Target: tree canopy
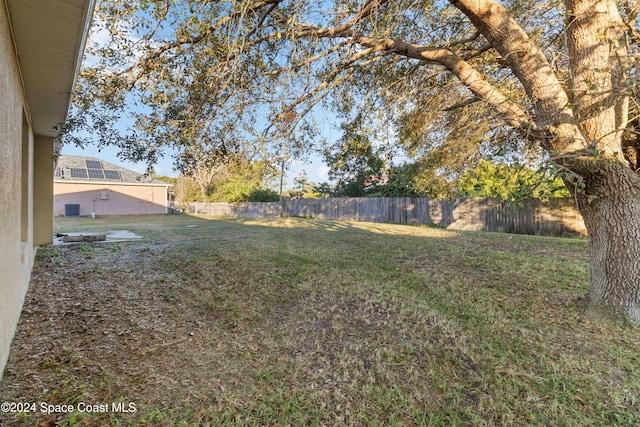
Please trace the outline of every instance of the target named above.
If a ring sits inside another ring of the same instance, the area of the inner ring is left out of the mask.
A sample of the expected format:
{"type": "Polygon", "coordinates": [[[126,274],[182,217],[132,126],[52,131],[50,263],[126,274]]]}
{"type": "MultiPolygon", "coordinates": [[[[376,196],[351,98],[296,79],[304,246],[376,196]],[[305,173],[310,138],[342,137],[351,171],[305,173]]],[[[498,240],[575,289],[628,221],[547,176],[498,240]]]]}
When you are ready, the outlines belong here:
{"type": "MultiPolygon", "coordinates": [[[[116,145],[128,159],[153,161],[169,147],[179,151],[176,162],[181,171],[192,166],[183,154],[197,151],[202,157],[228,147],[229,151],[243,150],[247,158],[276,156],[284,138],[290,149],[308,149],[316,135],[315,121],[329,108],[343,118],[360,115],[371,133],[379,131],[378,126],[393,126],[395,138],[413,154],[437,158],[438,163],[454,167],[466,164],[475,157],[525,148],[521,139],[511,130],[504,132],[502,116],[478,101],[478,96],[454,79],[448,62],[478,66],[486,84],[503,90],[519,102],[527,100],[521,89],[494,60],[498,56],[466,18],[449,3],[369,1],[364,2],[262,1],[151,1],[105,0],[100,3],[94,22],[93,38],[76,97],[78,113],[69,124],[90,127],[97,143],[116,145]],[[446,45],[451,57],[440,57],[443,53],[429,46],[446,45]],[[113,124],[119,121],[129,126],[123,133],[113,124]]],[[[543,16],[532,19],[530,13],[524,14],[530,27],[545,22],[549,30],[558,12],[548,4],[543,16]]],[[[536,2],[514,6],[514,12],[527,12],[536,2]]]]}
{"type": "Polygon", "coordinates": [[[591,243],[590,305],[640,323],[640,229],[640,179],[637,174],[637,71],[638,57],[637,2],[609,0],[509,0],[432,0],[412,1],[366,0],[303,1],[281,0],[102,0],[95,19],[95,30],[104,40],[89,47],[90,66],[83,71],[76,99],[79,112],[66,127],[91,126],[99,144],[117,144],[130,159],[152,159],[169,146],[183,153],[195,148],[205,154],[227,149],[251,159],[288,156],[310,146],[318,135],[314,121],[323,108],[348,121],[358,114],[366,118],[366,127],[374,131],[378,125],[392,128],[396,142],[431,166],[434,179],[460,171],[484,156],[547,156],[559,169],[585,220],[591,243]],[[131,126],[124,135],[111,124],[132,110],[131,126]]]}
{"type": "MultiPolygon", "coordinates": [[[[393,126],[395,139],[414,156],[428,157],[434,164],[457,170],[484,156],[540,154],[540,147],[561,156],[585,137],[572,135],[555,138],[544,112],[574,117],[584,109],[599,107],[599,101],[614,105],[616,96],[597,93],[601,79],[611,80],[611,70],[578,69],[582,76],[577,89],[567,90],[572,74],[564,24],[573,12],[558,1],[514,1],[505,3],[453,1],[390,2],[386,0],[319,2],[274,0],[214,1],[168,0],[160,1],[103,0],[94,19],[93,39],[76,97],[78,109],[70,124],[91,127],[97,143],[119,145],[124,156],[136,160],[157,158],[168,146],[182,153],[197,151],[203,156],[223,149],[242,150],[247,157],[275,155],[285,138],[291,149],[311,147],[316,130],[311,112],[329,108],[341,116],[360,115],[372,133],[380,126],[393,126]],[[530,48],[526,60],[503,40],[507,31],[517,43],[530,48]],[[128,114],[128,130],[120,133],[113,124],[128,114]],[[571,101],[580,92],[592,92],[589,103],[571,101]],[[540,68],[532,79],[526,67],[540,68]]],[[[627,74],[618,76],[632,90],[635,60],[630,56],[625,31],[634,37],[636,10],[628,6],[603,33],[593,37],[618,60],[612,64],[627,74]]],[[[622,158],[627,151],[601,140],[599,150],[622,158]]],[[[175,160],[181,169],[190,167],[188,159],[179,154],[175,160]]]]}

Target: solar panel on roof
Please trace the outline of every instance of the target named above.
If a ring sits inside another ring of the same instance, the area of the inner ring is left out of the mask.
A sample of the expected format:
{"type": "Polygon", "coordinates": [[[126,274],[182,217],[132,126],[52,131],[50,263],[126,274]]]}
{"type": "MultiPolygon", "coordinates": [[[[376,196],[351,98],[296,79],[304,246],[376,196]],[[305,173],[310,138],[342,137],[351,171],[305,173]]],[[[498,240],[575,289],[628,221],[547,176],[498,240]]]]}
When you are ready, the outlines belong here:
{"type": "Polygon", "coordinates": [[[72,168],[70,169],[71,177],[74,178],[87,178],[87,173],[86,169],[78,168],[72,168]]]}
{"type": "Polygon", "coordinates": [[[87,178],[87,171],[86,169],[78,168],[72,168],[70,169],[71,173],[71,177],[74,178],[87,178]]]}
{"type": "Polygon", "coordinates": [[[113,170],[104,170],[105,178],[108,179],[112,179],[119,180],[120,178],[120,176],[119,171],[113,170]]]}
{"type": "Polygon", "coordinates": [[[102,169],[88,169],[89,178],[98,179],[105,179],[105,177],[104,173],[102,169]]]}
{"type": "Polygon", "coordinates": [[[86,160],[87,168],[90,169],[102,169],[102,163],[99,161],[90,160],[86,160]]]}

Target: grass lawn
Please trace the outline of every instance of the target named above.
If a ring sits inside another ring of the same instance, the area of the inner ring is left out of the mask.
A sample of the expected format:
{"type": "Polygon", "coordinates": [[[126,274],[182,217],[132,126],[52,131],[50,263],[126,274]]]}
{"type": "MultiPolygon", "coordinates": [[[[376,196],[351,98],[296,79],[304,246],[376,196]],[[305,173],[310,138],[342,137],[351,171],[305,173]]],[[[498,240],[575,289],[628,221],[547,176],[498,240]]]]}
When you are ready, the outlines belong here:
{"type": "Polygon", "coordinates": [[[0,389],[1,401],[73,406],[74,411],[46,414],[39,407],[17,414],[0,413],[0,425],[209,426],[640,426],[640,329],[585,316],[581,302],[588,284],[588,244],[586,240],[454,231],[412,226],[300,219],[241,220],[172,215],[158,216],[56,219],[57,231],[99,231],[126,229],[145,236],[142,241],[111,244],[89,243],[40,249],[25,307],[0,389]]]}

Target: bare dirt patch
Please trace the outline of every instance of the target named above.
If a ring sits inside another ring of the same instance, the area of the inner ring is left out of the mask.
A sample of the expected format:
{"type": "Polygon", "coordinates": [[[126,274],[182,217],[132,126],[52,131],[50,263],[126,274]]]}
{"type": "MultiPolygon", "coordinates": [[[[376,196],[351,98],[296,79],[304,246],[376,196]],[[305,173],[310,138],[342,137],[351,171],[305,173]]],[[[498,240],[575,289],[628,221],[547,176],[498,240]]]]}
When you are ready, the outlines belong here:
{"type": "MultiPolygon", "coordinates": [[[[121,243],[117,247],[97,244],[69,246],[40,251],[9,363],[3,381],[3,396],[10,396],[17,401],[38,401],[55,405],[68,402],[99,404],[117,402],[132,402],[143,408],[145,403],[158,399],[159,390],[169,390],[169,385],[181,380],[169,353],[178,352],[198,338],[192,333],[197,320],[187,316],[176,316],[176,310],[167,301],[166,295],[175,284],[169,273],[160,270],[153,257],[154,245],[149,243],[121,243]]],[[[34,416],[25,425],[34,425],[41,417],[34,416]]],[[[45,417],[53,421],[61,417],[45,417]]]]}

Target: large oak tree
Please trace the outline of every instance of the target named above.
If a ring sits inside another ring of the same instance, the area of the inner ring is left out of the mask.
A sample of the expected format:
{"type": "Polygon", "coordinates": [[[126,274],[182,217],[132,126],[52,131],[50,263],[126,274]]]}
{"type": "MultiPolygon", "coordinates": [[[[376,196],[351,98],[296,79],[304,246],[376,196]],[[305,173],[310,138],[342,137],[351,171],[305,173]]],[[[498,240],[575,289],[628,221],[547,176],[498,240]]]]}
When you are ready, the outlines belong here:
{"type": "Polygon", "coordinates": [[[321,101],[343,112],[353,110],[394,121],[399,142],[437,154],[444,161],[491,149],[492,144],[511,144],[512,149],[540,150],[559,167],[590,232],[591,280],[588,297],[590,306],[640,324],[640,188],[635,131],[636,70],[639,42],[635,21],[638,9],[635,1],[595,0],[536,1],[526,0],[432,0],[402,1],[374,0],[297,1],[285,0],[134,0],[102,0],[96,20],[97,35],[108,35],[107,41],[90,47],[91,65],[83,73],[77,95],[78,115],[72,124],[93,126],[99,143],[118,144],[129,157],[152,158],[169,145],[181,152],[192,150],[191,144],[215,152],[229,139],[266,153],[286,137],[292,145],[304,146],[310,133],[321,101]],[[135,122],[126,136],[114,131],[112,122],[134,104],[135,122]]]}

